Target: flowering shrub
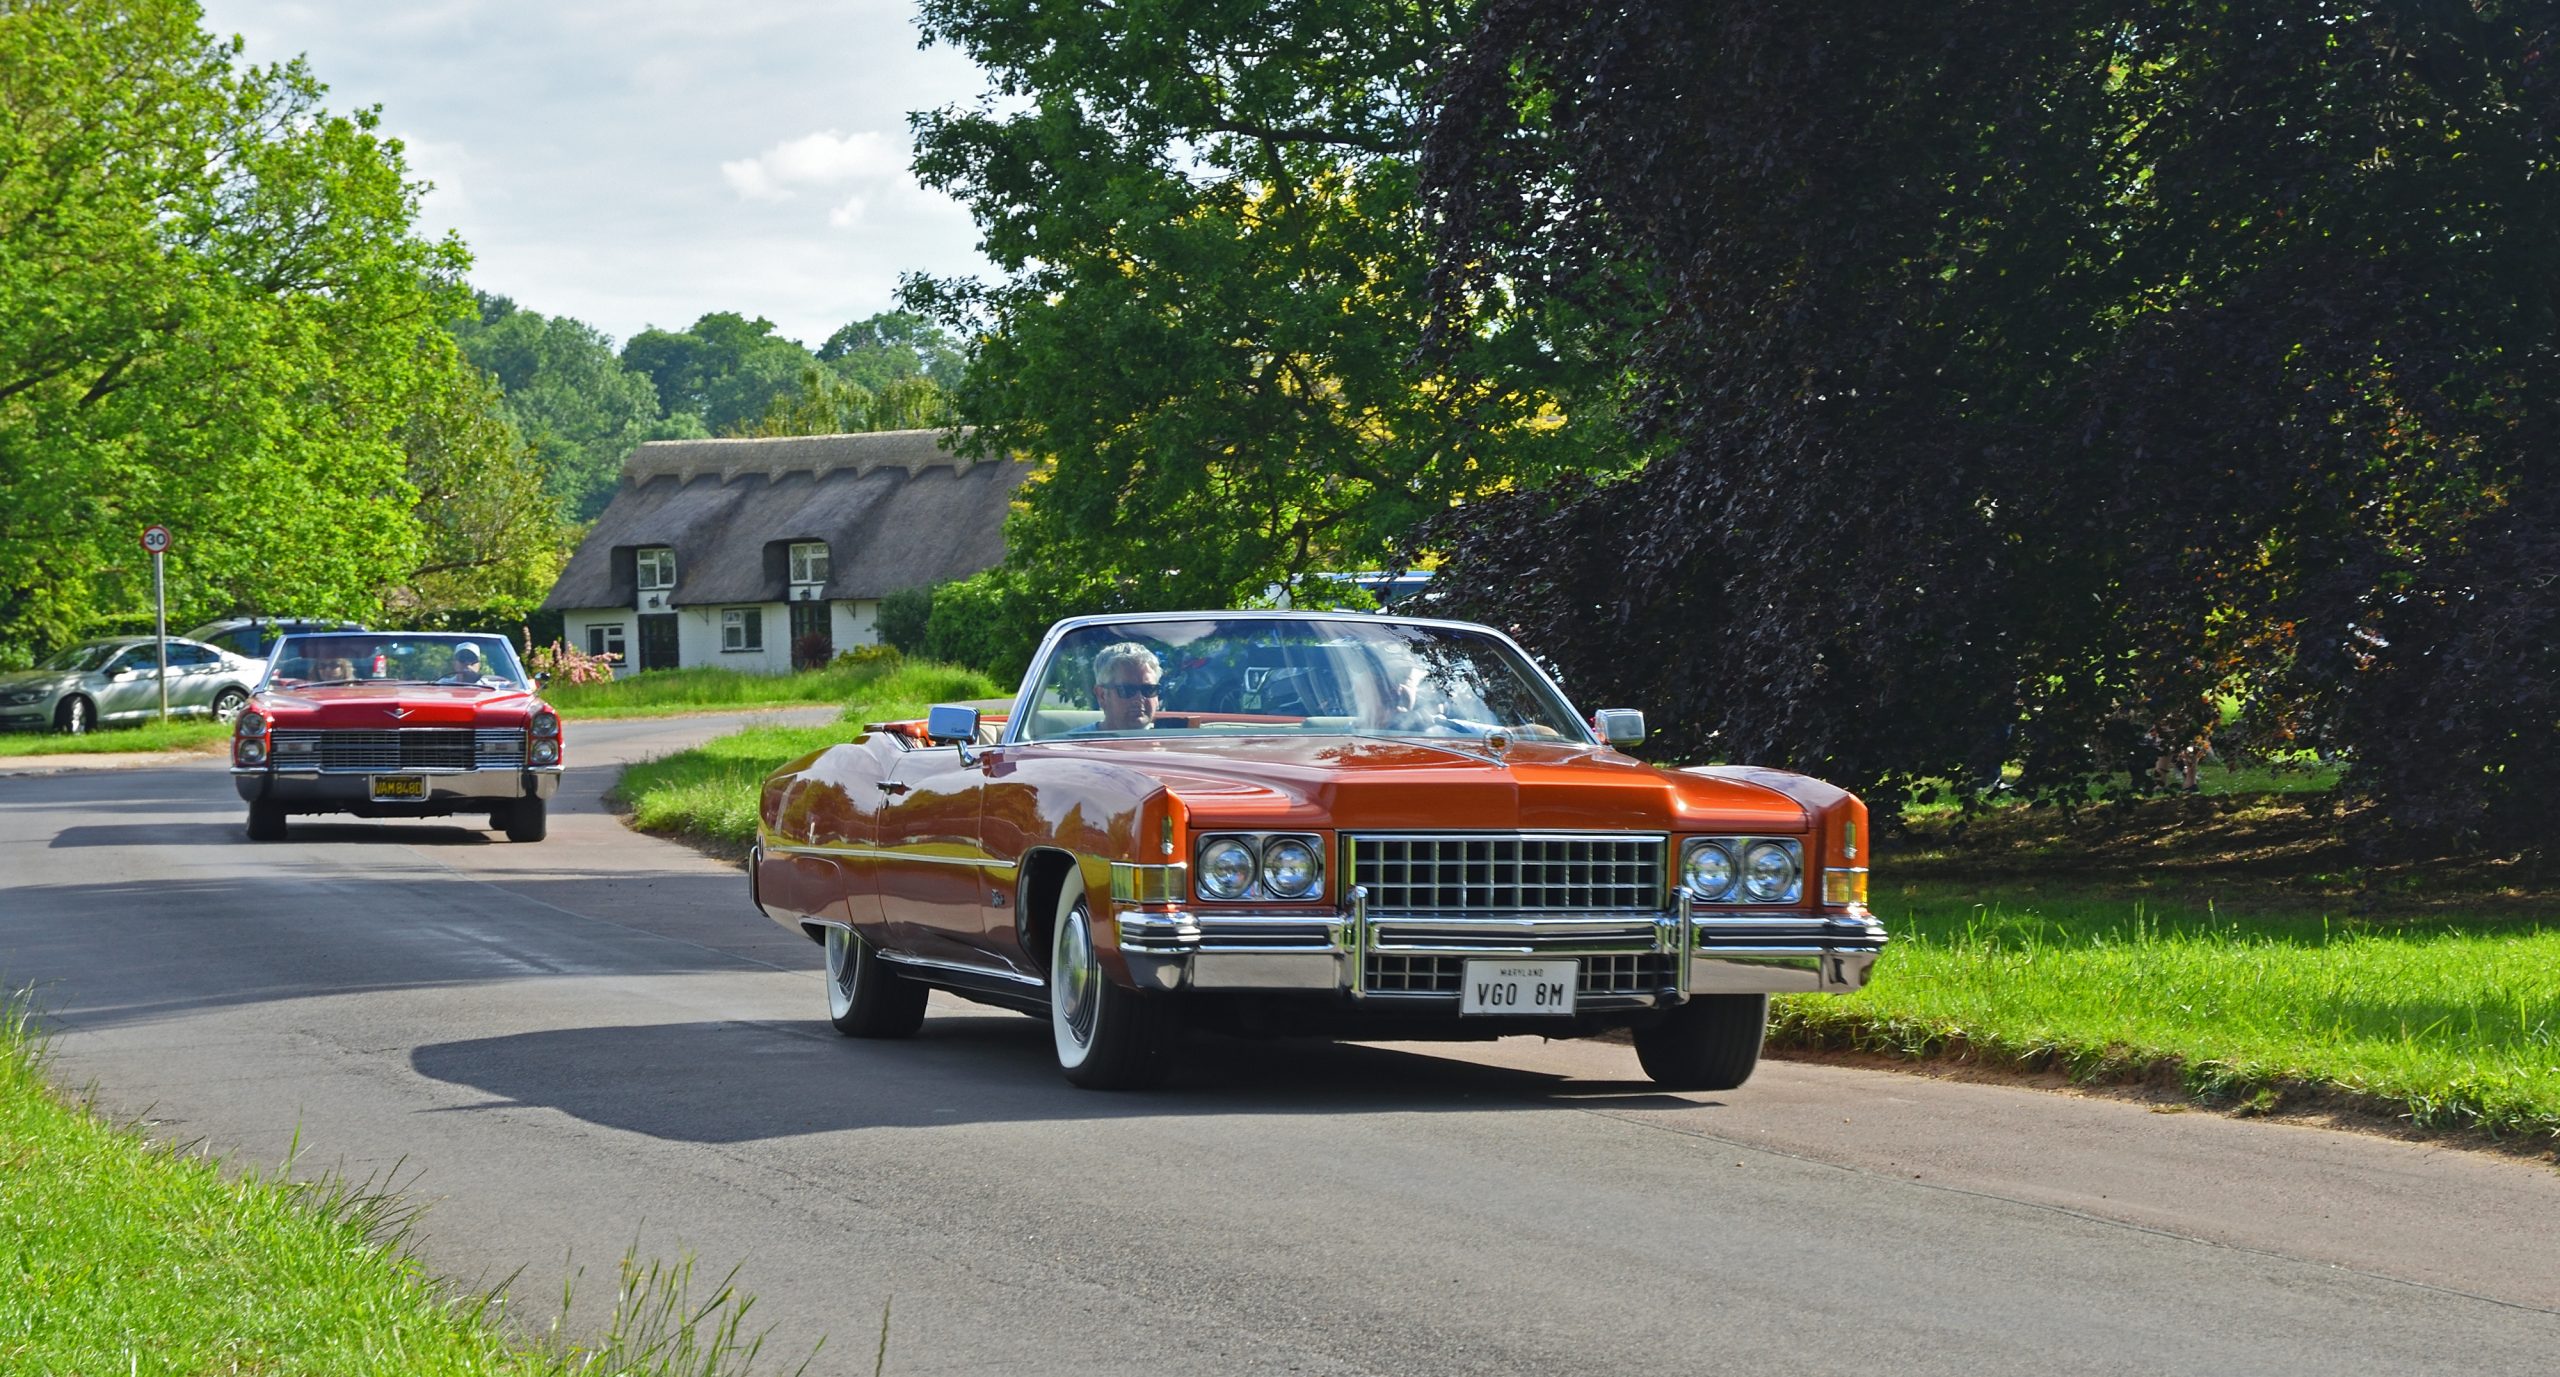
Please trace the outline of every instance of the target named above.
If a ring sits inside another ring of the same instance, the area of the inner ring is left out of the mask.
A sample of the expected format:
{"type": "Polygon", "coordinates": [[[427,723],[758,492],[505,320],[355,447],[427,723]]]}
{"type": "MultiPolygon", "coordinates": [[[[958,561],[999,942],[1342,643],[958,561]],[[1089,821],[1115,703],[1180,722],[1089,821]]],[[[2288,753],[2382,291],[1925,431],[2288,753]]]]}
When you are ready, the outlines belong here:
{"type": "Polygon", "coordinates": [[[904,654],[895,646],[883,643],[875,643],[858,646],[839,653],[832,660],[832,668],[858,668],[877,667],[883,669],[895,669],[904,662],[904,654]]]}
{"type": "Polygon", "coordinates": [[[555,680],[573,684],[605,682],[614,678],[615,664],[622,658],[614,653],[590,654],[556,640],[545,646],[528,646],[525,658],[529,673],[548,674],[555,680]]]}

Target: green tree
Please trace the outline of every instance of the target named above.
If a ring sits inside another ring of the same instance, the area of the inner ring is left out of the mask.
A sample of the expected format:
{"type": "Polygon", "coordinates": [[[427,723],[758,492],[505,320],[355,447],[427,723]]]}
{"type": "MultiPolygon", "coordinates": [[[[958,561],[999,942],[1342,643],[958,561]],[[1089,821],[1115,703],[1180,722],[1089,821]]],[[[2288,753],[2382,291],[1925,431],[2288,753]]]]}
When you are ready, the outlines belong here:
{"type": "Polygon", "coordinates": [[[666,417],[691,412],[711,434],[744,434],[778,399],[800,389],[804,371],[815,359],[802,345],[774,334],[774,323],[761,317],[751,320],[734,312],[713,312],[700,317],[684,332],[647,329],[626,343],[622,356],[623,365],[651,379],[666,417]]]}
{"type": "Polygon", "coordinates": [[[818,360],[831,366],[838,374],[878,394],[894,382],[922,377],[946,388],[957,383],[966,365],[965,355],[947,332],[920,314],[910,311],[884,312],[840,328],[816,351],[818,360]]]}
{"type": "Polygon", "coordinates": [[[334,115],[320,105],[324,89],[301,63],[240,67],[234,47],[209,38],[189,0],[25,0],[0,8],[0,657],[20,658],[103,617],[147,607],[148,567],[134,534],[152,520],[170,524],[181,540],[170,567],[173,620],[248,606],[370,615],[386,568],[414,568],[422,541],[399,430],[430,376],[417,341],[461,309],[462,245],[414,235],[417,187],[405,178],[399,145],[378,135],[376,111],[334,115]]]}
{"type": "Polygon", "coordinates": [[[1214,0],[1187,6],[1056,6],[1029,0],[926,0],[920,25],[991,73],[990,101],[918,117],[918,174],[970,204],[1003,281],[909,280],[907,302],[974,341],[956,403],[977,453],[1033,456],[1046,467],[1008,531],[1012,559],[1047,604],[1222,605],[1281,581],[1321,598],[1314,571],[1386,561],[1413,523],[1458,499],[1617,453],[1599,408],[1558,407],[1559,399],[1597,393],[1574,357],[1517,320],[1485,328],[1437,370],[1411,365],[1426,319],[1427,228],[1414,198],[1418,116],[1436,59],[1466,30],[1470,4],[1316,0],[1273,9],[1259,0],[1214,0]]]}
{"type": "Polygon", "coordinates": [[[1667,453],[1637,477],[1476,504],[1443,527],[1448,595],[1527,631],[1582,690],[1658,709],[1670,748],[1796,765],[1864,785],[1946,777],[1989,788],[2015,762],[2027,788],[2066,798],[2214,728],[2226,696],[2243,703],[2242,744],[2331,747],[2398,825],[2428,838],[2545,845],[2560,817],[2545,782],[2560,765],[2560,470],[2549,457],[2560,408],[2560,12],[2545,0],[2250,7],[2221,0],[1987,0],[1932,7],[1863,0],[1497,0],[1453,61],[1429,161],[1446,308],[1462,319],[1477,296],[1624,276],[1658,305],[1624,341],[1646,431],[1667,453]]]}
{"type": "Polygon", "coordinates": [[[540,460],[507,417],[506,399],[493,379],[464,361],[451,340],[431,335],[421,339],[423,385],[416,391],[399,431],[422,537],[409,567],[383,590],[384,611],[405,622],[460,614],[495,625],[518,621],[548,594],[567,555],[573,530],[560,521],[560,500],[547,492],[540,460]]]}
{"type": "Polygon", "coordinates": [[[591,520],[609,500],[624,458],[638,443],[698,429],[679,424],[673,434],[662,420],[657,395],[647,376],[626,369],[606,335],[575,319],[521,310],[507,298],[476,295],[477,310],[451,326],[471,362],[492,375],[503,389],[505,413],[532,448],[548,493],[559,499],[573,520],[591,520]]]}

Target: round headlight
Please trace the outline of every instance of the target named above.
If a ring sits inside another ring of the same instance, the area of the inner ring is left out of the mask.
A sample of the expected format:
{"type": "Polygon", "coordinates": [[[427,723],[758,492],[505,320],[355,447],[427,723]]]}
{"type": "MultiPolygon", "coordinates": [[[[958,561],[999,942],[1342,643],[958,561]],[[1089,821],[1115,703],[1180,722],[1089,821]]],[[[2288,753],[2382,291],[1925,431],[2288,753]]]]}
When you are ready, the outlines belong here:
{"type": "Polygon", "coordinates": [[[1693,897],[1703,900],[1715,900],[1725,897],[1732,888],[1735,876],[1734,859],[1726,847],[1712,842],[1692,847],[1685,860],[1683,882],[1693,897]]]}
{"type": "Polygon", "coordinates": [[[1750,899],[1760,902],[1779,902],[1795,897],[1799,868],[1793,852],[1781,842],[1763,841],[1749,846],[1744,859],[1744,885],[1750,899]]]}
{"type": "Polygon", "coordinates": [[[1256,872],[1256,858],[1252,847],[1237,838],[1223,838],[1209,841],[1200,852],[1199,884],[1204,896],[1219,899],[1241,899],[1251,888],[1256,872]]]}
{"type": "Polygon", "coordinates": [[[560,744],[556,739],[545,737],[533,742],[531,753],[531,763],[541,766],[553,765],[560,761],[560,744]]]}
{"type": "Polygon", "coordinates": [[[549,737],[560,735],[560,718],[552,711],[546,708],[533,713],[531,720],[531,730],[534,736],[549,737]]]}
{"type": "Polygon", "coordinates": [[[1281,838],[1270,843],[1263,856],[1262,874],[1266,888],[1275,898],[1296,899],[1307,897],[1319,888],[1322,880],[1322,868],[1315,849],[1304,840],[1293,838],[1281,838]]]}
{"type": "Polygon", "coordinates": [[[268,722],[263,715],[255,710],[243,710],[235,720],[235,733],[241,736],[262,736],[265,732],[268,722]]]}
{"type": "Polygon", "coordinates": [[[266,755],[265,746],[261,740],[247,739],[239,742],[237,746],[237,761],[244,765],[257,765],[264,762],[266,755]]]}

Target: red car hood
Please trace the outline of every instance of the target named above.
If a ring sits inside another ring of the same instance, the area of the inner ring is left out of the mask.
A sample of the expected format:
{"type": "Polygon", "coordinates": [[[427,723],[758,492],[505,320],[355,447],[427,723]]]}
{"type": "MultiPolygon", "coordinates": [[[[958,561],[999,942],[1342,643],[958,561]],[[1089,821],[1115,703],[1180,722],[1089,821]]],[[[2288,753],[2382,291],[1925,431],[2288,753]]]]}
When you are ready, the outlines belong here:
{"type": "Polygon", "coordinates": [[[491,727],[522,725],[537,702],[529,691],[411,683],[363,683],[271,690],[261,695],[255,705],[279,726],[296,728],[381,729],[446,726],[491,727]]]}
{"type": "Polygon", "coordinates": [[[1221,738],[1188,735],[1041,743],[1036,749],[1122,764],[1152,774],[1183,802],[1194,824],[1332,827],[1347,829],[1716,830],[1798,832],[1810,825],[1806,810],[1780,789],[1750,781],[1663,770],[1606,748],[1556,743],[1516,743],[1498,760],[1470,741],[1441,746],[1405,739],[1282,736],[1221,738]]]}

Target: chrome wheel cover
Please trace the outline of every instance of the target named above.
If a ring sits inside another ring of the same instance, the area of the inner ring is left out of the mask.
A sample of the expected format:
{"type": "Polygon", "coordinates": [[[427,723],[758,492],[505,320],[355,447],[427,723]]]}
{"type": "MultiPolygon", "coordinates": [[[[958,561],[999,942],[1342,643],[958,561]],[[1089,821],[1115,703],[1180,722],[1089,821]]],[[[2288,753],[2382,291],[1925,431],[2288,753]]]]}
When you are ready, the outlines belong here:
{"type": "Polygon", "coordinates": [[[1061,921],[1053,959],[1052,998],[1053,1023],[1062,1053],[1070,1048],[1082,1051],[1091,1047],[1098,1012],[1100,972],[1089,929],[1089,908],[1081,903],[1061,921]]]}
{"type": "Polygon", "coordinates": [[[859,974],[861,957],[850,930],[830,926],[826,931],[826,984],[831,1017],[840,1020],[848,1016],[853,1008],[853,985],[859,974]]]}

